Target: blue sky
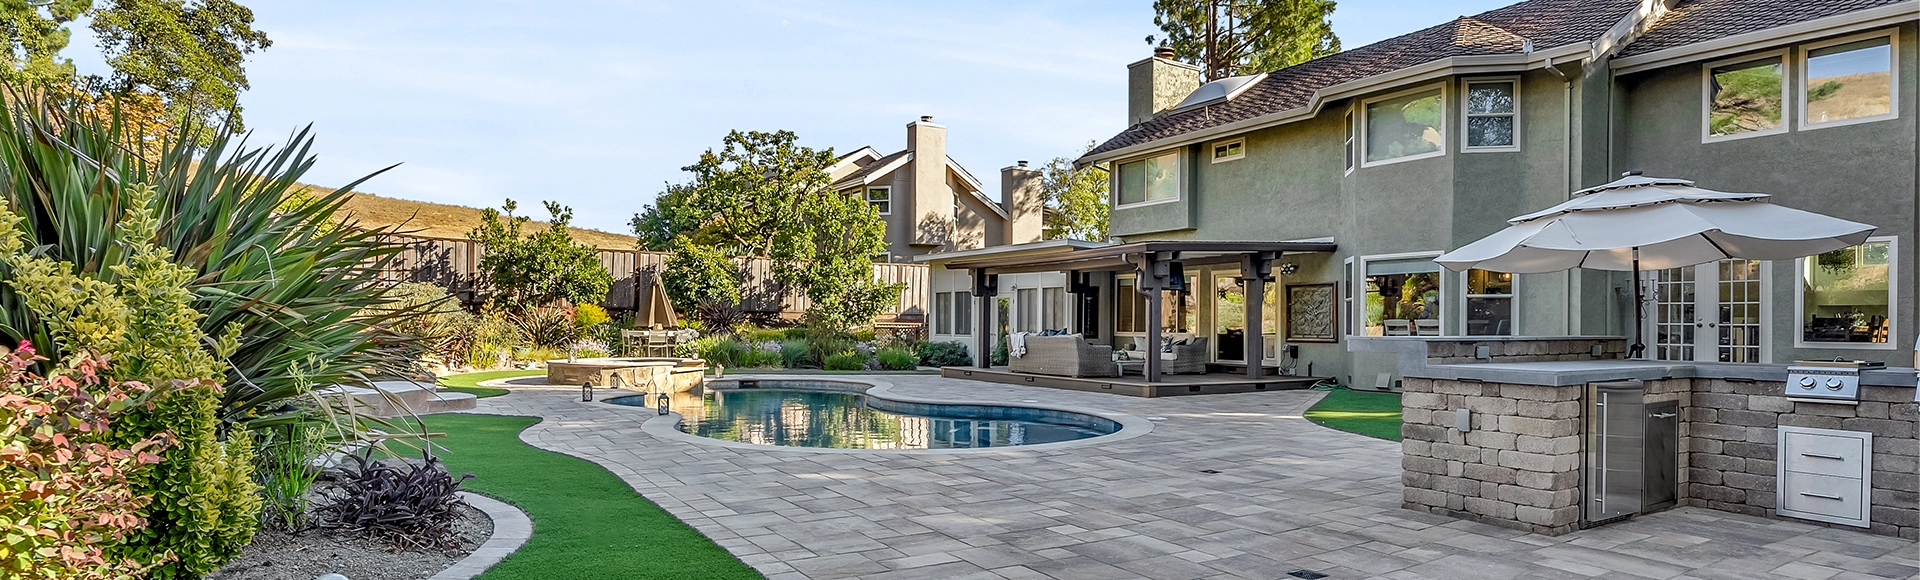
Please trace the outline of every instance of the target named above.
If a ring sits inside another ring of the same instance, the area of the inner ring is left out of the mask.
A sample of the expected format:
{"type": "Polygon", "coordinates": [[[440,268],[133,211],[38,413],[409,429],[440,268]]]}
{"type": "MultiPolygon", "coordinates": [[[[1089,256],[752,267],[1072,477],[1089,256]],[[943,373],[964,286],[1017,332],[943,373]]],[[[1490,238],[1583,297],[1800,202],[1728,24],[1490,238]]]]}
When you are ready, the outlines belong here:
{"type": "MultiPolygon", "coordinates": [[[[847,151],[868,144],[885,153],[904,148],[904,125],[925,114],[948,126],[950,155],[993,187],[998,169],[1023,158],[1035,162],[1077,154],[1089,140],[1103,139],[1124,128],[1125,65],[1150,54],[1151,1],[837,2],[805,0],[726,2],[512,2],[244,0],[275,44],[246,64],[253,88],[242,96],[246,119],[258,138],[280,139],[307,123],[315,124],[319,161],[307,181],[333,187],[393,163],[405,163],[360,188],[379,195],[483,207],[514,197],[524,209],[550,198],[574,207],[576,225],[617,232],[668,182],[684,181],[682,168],[731,130],[795,130],[805,145],[847,151]]],[[[1341,0],[1334,18],[1336,32],[1349,48],[1509,3],[1504,1],[1341,0]]],[[[82,26],[67,52],[86,73],[104,70],[82,26]]]]}

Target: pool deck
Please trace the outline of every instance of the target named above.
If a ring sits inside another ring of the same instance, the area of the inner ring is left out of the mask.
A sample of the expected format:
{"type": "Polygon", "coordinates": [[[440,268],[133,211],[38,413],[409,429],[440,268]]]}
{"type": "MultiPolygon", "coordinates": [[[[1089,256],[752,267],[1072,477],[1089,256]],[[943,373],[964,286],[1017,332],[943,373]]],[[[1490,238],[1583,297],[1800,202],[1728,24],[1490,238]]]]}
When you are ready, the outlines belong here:
{"type": "Polygon", "coordinates": [[[656,418],[650,410],[580,400],[578,387],[514,387],[509,395],[480,400],[475,412],[544,417],[520,436],[532,445],[596,462],[772,579],[809,578],[993,579],[1282,578],[1304,568],[1332,578],[1448,579],[1573,578],[1741,579],[1773,577],[1819,579],[1909,578],[1920,572],[1920,544],[1903,539],[1695,508],[1678,508],[1599,528],[1549,537],[1401,509],[1400,444],[1326,429],[1300,417],[1323,393],[1298,390],[1153,399],[925,376],[888,375],[870,378],[892,384],[894,393],[921,398],[1082,407],[1153,419],[1151,432],[1131,439],[1062,449],[999,448],[960,453],[844,452],[726,446],[655,435],[641,425],[656,418]]]}
{"type": "Polygon", "coordinates": [[[1006,366],[988,368],[972,367],[942,367],[942,377],[1008,384],[1107,393],[1149,398],[1158,397],[1244,393],[1274,390],[1305,389],[1324,379],[1315,377],[1269,375],[1256,380],[1237,373],[1165,374],[1156,382],[1149,382],[1139,375],[1116,377],[1069,377],[1010,371],[1006,366]]]}

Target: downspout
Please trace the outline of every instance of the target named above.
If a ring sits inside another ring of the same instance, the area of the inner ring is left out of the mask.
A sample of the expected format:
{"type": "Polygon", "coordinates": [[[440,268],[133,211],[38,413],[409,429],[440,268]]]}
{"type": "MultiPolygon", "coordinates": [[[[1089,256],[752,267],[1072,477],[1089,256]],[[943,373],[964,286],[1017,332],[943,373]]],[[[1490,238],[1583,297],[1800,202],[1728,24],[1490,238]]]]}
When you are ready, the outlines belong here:
{"type": "MultiPolygon", "coordinates": [[[[1572,89],[1570,77],[1560,70],[1549,55],[1544,62],[1544,69],[1563,82],[1563,173],[1566,195],[1570,198],[1572,192],[1578,189],[1572,171],[1574,150],[1573,145],[1574,134],[1572,89]]],[[[1575,323],[1577,295],[1574,291],[1574,279],[1571,268],[1563,271],[1563,287],[1566,293],[1564,335],[1575,335],[1575,323]]]]}

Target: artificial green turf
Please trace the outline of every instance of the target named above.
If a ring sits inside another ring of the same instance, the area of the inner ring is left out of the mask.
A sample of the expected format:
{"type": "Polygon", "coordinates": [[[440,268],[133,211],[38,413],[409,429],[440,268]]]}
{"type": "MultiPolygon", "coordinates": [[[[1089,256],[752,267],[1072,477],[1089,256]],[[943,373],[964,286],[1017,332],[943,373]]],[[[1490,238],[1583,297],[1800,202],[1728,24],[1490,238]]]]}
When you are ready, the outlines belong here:
{"type": "Polygon", "coordinates": [[[1329,391],[1326,397],[1305,413],[1304,417],[1315,423],[1338,430],[1384,439],[1397,441],[1401,439],[1401,425],[1402,419],[1400,395],[1396,393],[1360,392],[1343,389],[1329,391]]]}
{"type": "Polygon", "coordinates": [[[539,421],[534,417],[446,414],[425,418],[429,430],[445,434],[435,441],[445,448],[441,456],[451,471],[474,473],[464,488],[515,504],[533,519],[534,535],[523,547],[480,577],[485,580],[548,579],[580,580],[615,579],[707,579],[758,578],[762,577],[716,544],[633,491],[626,483],[594,463],[532,447],[518,440],[517,433],[539,421]]]}
{"type": "Polygon", "coordinates": [[[479,372],[444,376],[439,379],[439,384],[447,390],[473,394],[480,399],[508,394],[509,390],[504,388],[478,386],[479,382],[497,379],[542,375],[546,372],[542,369],[534,369],[520,370],[507,370],[479,372]]]}

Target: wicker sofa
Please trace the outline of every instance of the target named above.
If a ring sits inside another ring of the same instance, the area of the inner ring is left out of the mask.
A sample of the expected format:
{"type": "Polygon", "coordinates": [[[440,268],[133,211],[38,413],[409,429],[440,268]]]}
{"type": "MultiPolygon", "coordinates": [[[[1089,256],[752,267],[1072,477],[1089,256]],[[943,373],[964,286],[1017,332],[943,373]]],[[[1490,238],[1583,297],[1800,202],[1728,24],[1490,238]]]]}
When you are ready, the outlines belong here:
{"type": "MultiPolygon", "coordinates": [[[[1209,356],[1208,345],[1210,340],[1206,337],[1194,337],[1186,344],[1172,346],[1171,352],[1161,352],[1161,372],[1165,374],[1205,374],[1209,356]]],[[[1143,359],[1147,354],[1142,351],[1126,351],[1130,359],[1143,359]]]]}
{"type": "Polygon", "coordinates": [[[1105,345],[1091,345],[1079,336],[1028,336],[1024,338],[1026,351],[1024,356],[1009,358],[1009,370],[1016,372],[1073,377],[1110,377],[1117,376],[1116,366],[1112,363],[1112,348],[1105,345]]]}

